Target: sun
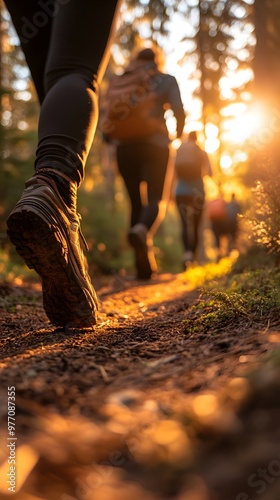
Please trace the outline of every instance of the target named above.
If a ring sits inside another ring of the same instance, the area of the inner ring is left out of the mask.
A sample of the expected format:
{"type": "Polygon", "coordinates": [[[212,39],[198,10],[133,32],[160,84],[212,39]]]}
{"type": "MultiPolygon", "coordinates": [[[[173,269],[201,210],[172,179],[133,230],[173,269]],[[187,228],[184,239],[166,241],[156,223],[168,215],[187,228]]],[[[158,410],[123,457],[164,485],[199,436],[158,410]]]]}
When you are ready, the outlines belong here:
{"type": "Polygon", "coordinates": [[[264,105],[256,102],[250,106],[243,104],[239,106],[237,104],[234,110],[233,106],[229,106],[223,110],[223,114],[226,118],[228,112],[232,112],[231,116],[224,120],[223,125],[223,140],[235,144],[239,144],[256,135],[265,125],[267,123],[268,115],[264,105]]]}
{"type": "Polygon", "coordinates": [[[220,158],[220,166],[223,171],[230,172],[233,164],[246,161],[248,157],[245,147],[247,141],[259,136],[260,132],[265,130],[271,118],[271,113],[263,103],[255,102],[249,104],[241,102],[237,103],[233,103],[223,108],[220,113],[222,118],[220,128],[212,123],[208,122],[205,127],[205,150],[209,155],[223,152],[220,158]]]}

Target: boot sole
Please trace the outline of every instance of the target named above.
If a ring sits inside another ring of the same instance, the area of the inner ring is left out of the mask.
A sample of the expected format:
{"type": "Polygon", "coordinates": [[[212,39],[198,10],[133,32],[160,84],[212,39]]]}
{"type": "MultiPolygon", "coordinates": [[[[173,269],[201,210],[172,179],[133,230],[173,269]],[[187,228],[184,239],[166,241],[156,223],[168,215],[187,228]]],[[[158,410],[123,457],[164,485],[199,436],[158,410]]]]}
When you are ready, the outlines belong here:
{"type": "Polygon", "coordinates": [[[96,324],[97,299],[93,288],[80,274],[77,263],[71,251],[71,245],[67,243],[68,239],[63,225],[52,216],[52,221],[48,213],[43,213],[41,204],[40,208],[20,206],[13,211],[7,222],[9,238],[19,254],[24,260],[29,268],[35,270],[42,279],[43,303],[45,311],[49,319],[54,325],[71,328],[82,327],[89,327],[96,324]]]}

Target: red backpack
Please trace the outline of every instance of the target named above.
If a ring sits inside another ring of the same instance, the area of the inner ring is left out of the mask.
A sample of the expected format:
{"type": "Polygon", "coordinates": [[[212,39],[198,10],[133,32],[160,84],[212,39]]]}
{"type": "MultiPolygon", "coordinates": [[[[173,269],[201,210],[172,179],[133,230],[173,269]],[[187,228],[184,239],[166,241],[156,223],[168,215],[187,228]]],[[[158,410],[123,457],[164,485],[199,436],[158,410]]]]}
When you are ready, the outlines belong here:
{"type": "Polygon", "coordinates": [[[212,221],[221,220],[225,220],[226,218],[226,204],[225,200],[221,197],[218,198],[210,201],[209,201],[207,205],[207,212],[208,218],[212,221]]]}

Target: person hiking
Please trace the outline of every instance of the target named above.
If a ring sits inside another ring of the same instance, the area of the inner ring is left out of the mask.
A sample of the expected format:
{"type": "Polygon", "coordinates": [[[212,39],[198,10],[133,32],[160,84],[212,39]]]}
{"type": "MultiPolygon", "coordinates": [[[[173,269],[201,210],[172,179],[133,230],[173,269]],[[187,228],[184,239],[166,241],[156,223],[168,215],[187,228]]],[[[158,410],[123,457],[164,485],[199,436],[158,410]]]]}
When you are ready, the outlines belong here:
{"type": "Polygon", "coordinates": [[[232,193],[230,202],[226,202],[221,192],[219,197],[213,200],[208,202],[207,214],[214,237],[215,246],[217,251],[217,257],[216,259],[218,262],[223,255],[229,255],[232,250],[234,249],[239,228],[239,222],[238,217],[242,212],[241,206],[236,199],[235,193],[232,193]],[[223,237],[228,241],[225,249],[223,243],[223,237]]]}
{"type": "Polygon", "coordinates": [[[181,234],[184,251],[183,258],[183,267],[185,268],[196,259],[199,245],[199,228],[203,211],[205,199],[205,194],[203,180],[204,175],[212,176],[212,170],[209,158],[206,152],[201,149],[197,143],[197,135],[196,131],[191,131],[188,136],[187,140],[183,141],[177,152],[175,163],[175,174],[177,178],[175,193],[176,204],[178,209],[181,225],[181,234]]]}
{"type": "Polygon", "coordinates": [[[59,327],[89,327],[96,324],[97,298],[89,276],[83,248],[86,244],[80,229],[80,218],[76,209],[77,190],[84,178],[86,160],[91,146],[98,118],[97,88],[106,68],[108,52],[118,10],[118,0],[107,0],[103,3],[95,0],[31,0],[26,2],[21,0],[4,0],[18,35],[41,105],[38,130],[38,144],[35,163],[35,173],[27,182],[21,198],[7,219],[7,231],[10,239],[29,267],[34,269],[42,279],[43,305],[50,322],[59,327]]]}
{"type": "MultiPolygon", "coordinates": [[[[170,140],[164,116],[167,106],[171,108],[175,117],[177,125],[177,137],[181,137],[185,121],[185,114],[178,84],[174,76],[159,71],[156,52],[150,48],[146,48],[139,51],[135,57],[125,69],[123,77],[124,86],[118,99],[116,89],[113,102],[122,112],[117,121],[111,113],[106,123],[108,130],[116,145],[116,156],[118,168],[127,190],[131,205],[130,228],[128,234],[128,240],[134,251],[135,265],[138,279],[150,279],[157,268],[153,253],[152,242],[153,235],[164,215],[160,208],[163,203],[163,194],[168,165],[170,140]],[[146,200],[144,200],[141,191],[143,184],[146,185],[146,200]]],[[[119,79],[119,86],[122,87],[122,79],[119,79]]]]}
{"type": "Polygon", "coordinates": [[[229,254],[236,246],[236,241],[239,231],[239,217],[242,213],[242,209],[241,204],[237,201],[235,193],[232,193],[230,201],[226,204],[226,216],[228,223],[228,229],[227,233],[229,241],[228,242],[228,250],[229,254]]]}

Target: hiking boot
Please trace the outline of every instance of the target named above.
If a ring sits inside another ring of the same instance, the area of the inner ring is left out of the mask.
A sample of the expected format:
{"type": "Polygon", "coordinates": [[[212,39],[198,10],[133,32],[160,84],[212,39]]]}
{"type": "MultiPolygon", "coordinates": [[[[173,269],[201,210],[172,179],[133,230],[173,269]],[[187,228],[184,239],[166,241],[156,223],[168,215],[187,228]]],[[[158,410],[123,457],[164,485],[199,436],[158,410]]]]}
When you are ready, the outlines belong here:
{"type": "Polygon", "coordinates": [[[80,229],[80,216],[74,211],[68,208],[59,193],[54,181],[42,175],[36,175],[26,182],[26,187],[21,198],[7,220],[7,232],[10,239],[19,254],[25,261],[28,267],[35,270],[42,279],[43,303],[45,311],[51,323],[57,326],[72,328],[81,327],[89,327],[96,324],[97,298],[86,269],[87,263],[81,245],[81,240],[87,249],[86,243],[80,229]]]}
{"type": "Polygon", "coordinates": [[[135,263],[137,271],[137,279],[150,279],[153,273],[152,265],[151,264],[149,254],[149,249],[147,243],[147,229],[144,225],[139,223],[132,227],[129,232],[128,239],[131,245],[135,251],[135,263]]]}

